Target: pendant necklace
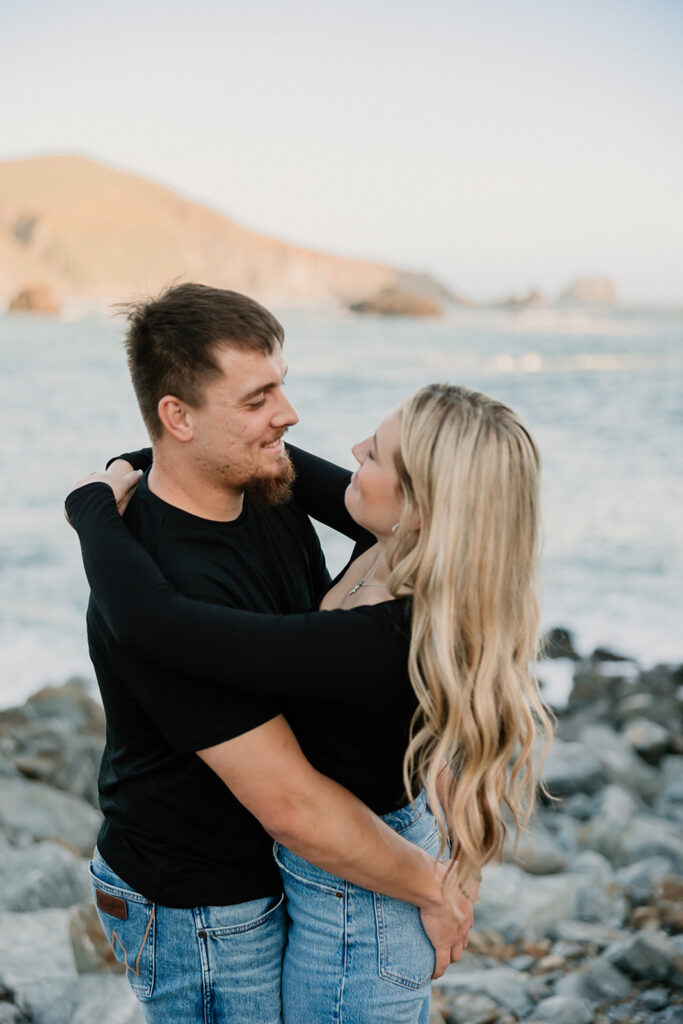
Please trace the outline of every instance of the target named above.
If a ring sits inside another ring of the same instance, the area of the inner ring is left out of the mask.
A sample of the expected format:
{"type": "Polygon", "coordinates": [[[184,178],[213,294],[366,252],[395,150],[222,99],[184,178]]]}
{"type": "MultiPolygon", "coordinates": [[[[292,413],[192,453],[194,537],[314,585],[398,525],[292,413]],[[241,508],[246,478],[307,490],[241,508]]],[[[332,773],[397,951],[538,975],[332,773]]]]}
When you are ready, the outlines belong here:
{"type": "Polygon", "coordinates": [[[368,571],[363,575],[347,594],[347,597],[353,595],[364,586],[371,587],[385,587],[385,584],[369,584],[367,581],[376,568],[379,561],[379,554],[375,561],[368,571]]]}

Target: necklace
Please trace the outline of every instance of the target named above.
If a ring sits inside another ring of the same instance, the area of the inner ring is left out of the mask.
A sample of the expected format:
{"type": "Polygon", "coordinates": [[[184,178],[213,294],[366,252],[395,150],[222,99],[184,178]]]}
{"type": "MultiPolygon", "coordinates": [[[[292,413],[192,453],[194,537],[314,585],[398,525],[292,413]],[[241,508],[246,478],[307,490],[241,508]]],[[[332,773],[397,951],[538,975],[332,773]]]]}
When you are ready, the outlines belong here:
{"type": "Polygon", "coordinates": [[[369,584],[367,581],[376,568],[379,561],[379,554],[370,568],[358,581],[347,594],[347,597],[353,595],[364,586],[369,587],[376,587],[380,588],[385,587],[385,584],[369,584]]]}

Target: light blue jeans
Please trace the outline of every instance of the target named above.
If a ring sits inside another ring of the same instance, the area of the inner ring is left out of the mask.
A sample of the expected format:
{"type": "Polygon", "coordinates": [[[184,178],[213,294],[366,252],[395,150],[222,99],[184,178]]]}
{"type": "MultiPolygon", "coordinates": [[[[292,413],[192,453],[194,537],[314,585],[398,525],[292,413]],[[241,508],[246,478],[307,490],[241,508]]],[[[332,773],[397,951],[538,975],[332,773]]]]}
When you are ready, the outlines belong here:
{"type": "MultiPolygon", "coordinates": [[[[410,904],[362,889],[320,869],[277,844],[274,852],[283,877],[290,923],[283,972],[283,1016],[285,1024],[428,1024],[431,977],[434,967],[434,951],[422,927],[418,909],[410,904]]],[[[437,825],[422,793],[414,803],[383,818],[398,832],[436,857],[441,847],[437,825]]]]}
{"type": "Polygon", "coordinates": [[[233,905],[178,909],[155,904],[130,888],[105,862],[96,848],[90,867],[93,894],[102,926],[118,960],[126,964],[128,980],[141,1005],[146,1022],[158,1024],[281,1024],[281,973],[286,934],[286,920],[283,897],[259,899],[233,905]]]}

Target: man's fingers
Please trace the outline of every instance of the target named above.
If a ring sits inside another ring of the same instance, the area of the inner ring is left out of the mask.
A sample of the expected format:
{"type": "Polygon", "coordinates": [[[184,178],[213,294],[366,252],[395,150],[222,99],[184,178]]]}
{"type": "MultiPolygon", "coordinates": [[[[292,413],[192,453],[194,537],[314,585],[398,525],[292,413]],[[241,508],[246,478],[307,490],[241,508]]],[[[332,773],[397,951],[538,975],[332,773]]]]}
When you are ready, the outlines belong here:
{"type": "Polygon", "coordinates": [[[452,946],[450,956],[450,961],[453,963],[459,961],[462,956],[463,950],[463,943],[457,943],[452,946]]]}
{"type": "Polygon", "coordinates": [[[437,979],[443,975],[450,962],[451,950],[447,948],[438,947],[435,951],[435,967],[432,976],[433,979],[437,979]]]}

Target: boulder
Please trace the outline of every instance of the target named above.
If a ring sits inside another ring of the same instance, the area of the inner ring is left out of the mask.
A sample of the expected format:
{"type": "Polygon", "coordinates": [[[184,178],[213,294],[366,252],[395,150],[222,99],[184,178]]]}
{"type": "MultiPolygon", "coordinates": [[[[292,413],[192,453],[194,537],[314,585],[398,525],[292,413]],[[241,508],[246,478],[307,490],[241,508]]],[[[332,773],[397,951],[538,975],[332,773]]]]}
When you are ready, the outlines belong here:
{"type": "Polygon", "coordinates": [[[531,876],[512,865],[488,865],[484,870],[479,902],[476,908],[476,924],[478,930],[494,929],[501,933],[506,942],[514,942],[522,938],[538,940],[552,933],[557,924],[567,918],[575,918],[578,914],[581,894],[592,890],[597,880],[583,873],[566,873],[555,875],[531,876]]]}
{"type": "Polygon", "coordinates": [[[591,1003],[598,1003],[620,999],[628,995],[633,986],[632,981],[614,966],[600,958],[586,961],[579,969],[568,974],[558,980],[555,990],[556,994],[581,999],[591,1003]]]}
{"type": "Polygon", "coordinates": [[[563,627],[552,627],[542,638],[540,647],[541,653],[541,658],[557,659],[560,658],[568,658],[574,661],[579,661],[579,656],[575,650],[573,635],[570,630],[563,627]]]}
{"type": "Polygon", "coordinates": [[[673,737],[672,733],[663,726],[646,718],[637,717],[629,721],[623,733],[625,739],[643,759],[652,765],[657,765],[661,759],[669,750],[672,745],[673,737]]]}
{"type": "Polygon", "coordinates": [[[61,840],[77,850],[83,856],[89,856],[93,851],[102,816],[83,800],[39,782],[33,782],[22,778],[0,776],[0,829],[27,834],[34,840],[56,839],[61,840]]]}
{"type": "Polygon", "coordinates": [[[610,946],[603,953],[601,958],[632,978],[657,983],[668,982],[679,987],[683,986],[683,957],[677,951],[666,934],[659,932],[639,932],[625,940],[610,946]]]}
{"type": "Polygon", "coordinates": [[[560,295],[559,302],[573,305],[614,305],[617,300],[616,288],[609,278],[601,276],[580,276],[560,295]]]}
{"type": "Polygon", "coordinates": [[[532,1003],[527,991],[528,975],[508,967],[494,967],[479,971],[458,971],[452,966],[446,972],[439,982],[440,989],[448,995],[464,992],[486,996],[492,1002],[513,1012],[520,1018],[531,1009],[532,1003]]]}
{"type": "Polygon", "coordinates": [[[60,304],[51,286],[44,284],[26,285],[13,296],[9,305],[9,312],[16,313],[36,313],[46,315],[56,315],[60,313],[60,304]]]}
{"type": "Polygon", "coordinates": [[[635,793],[645,800],[653,799],[662,787],[657,771],[652,767],[646,764],[638,756],[625,738],[606,725],[592,725],[583,729],[580,737],[581,741],[593,754],[598,761],[605,775],[610,781],[635,793]]]}
{"type": "Polygon", "coordinates": [[[506,842],[504,856],[506,861],[518,864],[525,872],[540,875],[552,874],[565,869],[568,865],[568,854],[563,850],[558,842],[540,821],[535,821],[527,833],[521,835],[515,849],[513,838],[509,836],[506,842]]]}
{"type": "Polygon", "coordinates": [[[540,1002],[534,1010],[534,1016],[540,1021],[546,1021],[552,1024],[592,1024],[593,1014],[589,1004],[585,1000],[570,996],[555,995],[540,1002]]]}
{"type": "Polygon", "coordinates": [[[92,733],[104,739],[105,733],[105,717],[103,707],[87,693],[87,683],[79,677],[74,677],[61,686],[46,686],[28,698],[27,704],[38,717],[45,718],[56,718],[63,723],[69,722],[75,731],[92,733]]]}
{"type": "Polygon", "coordinates": [[[19,911],[35,911],[46,908],[62,908],[77,904],[89,898],[90,890],[87,863],[79,859],[61,845],[47,841],[34,844],[24,849],[15,849],[9,846],[0,837],[0,910],[19,911]]]}
{"type": "Polygon", "coordinates": [[[552,796],[558,797],[567,796],[577,792],[590,793],[595,791],[605,784],[606,778],[602,765],[595,752],[582,743],[568,743],[556,738],[551,747],[543,767],[543,783],[552,796]]]}
{"type": "Polygon", "coordinates": [[[349,308],[354,312],[367,314],[372,313],[389,316],[438,317],[443,316],[443,308],[436,298],[432,296],[420,294],[397,287],[386,287],[370,298],[349,304],[349,308]]]}

